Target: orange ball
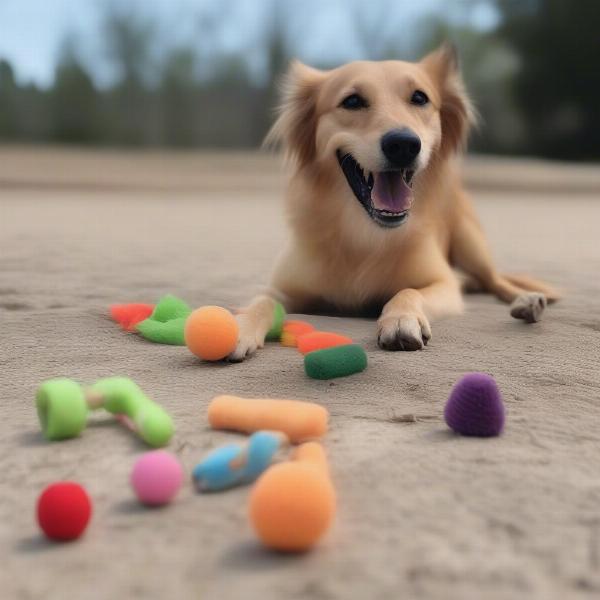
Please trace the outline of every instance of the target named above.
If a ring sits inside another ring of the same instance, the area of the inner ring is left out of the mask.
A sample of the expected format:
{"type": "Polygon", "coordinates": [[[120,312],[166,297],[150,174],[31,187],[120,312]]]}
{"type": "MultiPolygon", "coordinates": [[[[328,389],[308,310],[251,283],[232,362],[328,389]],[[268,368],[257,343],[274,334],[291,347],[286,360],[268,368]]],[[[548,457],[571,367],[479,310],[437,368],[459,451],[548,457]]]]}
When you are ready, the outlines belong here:
{"type": "Polygon", "coordinates": [[[190,314],[185,323],[184,334],[185,343],[190,351],[200,358],[209,361],[218,361],[229,355],[235,348],[238,340],[239,328],[234,316],[226,309],[216,306],[206,306],[197,309],[190,314]]]}
{"type": "Polygon", "coordinates": [[[281,463],[271,467],[257,480],[250,497],[250,520],[258,536],[265,545],[276,550],[288,552],[304,551],[316,544],[329,527],[334,517],[336,504],[335,493],[332,483],[324,472],[314,465],[307,462],[298,461],[281,463]]]}

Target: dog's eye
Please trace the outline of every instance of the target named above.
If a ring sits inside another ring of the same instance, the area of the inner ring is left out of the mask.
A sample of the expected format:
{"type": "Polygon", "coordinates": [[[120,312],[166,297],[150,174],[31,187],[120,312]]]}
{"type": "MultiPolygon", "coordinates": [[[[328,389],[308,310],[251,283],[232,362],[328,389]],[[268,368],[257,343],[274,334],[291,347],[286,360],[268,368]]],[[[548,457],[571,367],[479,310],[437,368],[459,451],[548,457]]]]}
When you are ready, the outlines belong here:
{"type": "Polygon", "coordinates": [[[428,96],[423,91],[419,90],[415,90],[412,95],[410,100],[411,104],[419,106],[423,106],[427,104],[429,100],[428,96]]]}
{"type": "Polygon", "coordinates": [[[345,109],[350,110],[358,110],[369,107],[367,100],[358,94],[355,93],[348,96],[341,102],[339,106],[345,109]]]}

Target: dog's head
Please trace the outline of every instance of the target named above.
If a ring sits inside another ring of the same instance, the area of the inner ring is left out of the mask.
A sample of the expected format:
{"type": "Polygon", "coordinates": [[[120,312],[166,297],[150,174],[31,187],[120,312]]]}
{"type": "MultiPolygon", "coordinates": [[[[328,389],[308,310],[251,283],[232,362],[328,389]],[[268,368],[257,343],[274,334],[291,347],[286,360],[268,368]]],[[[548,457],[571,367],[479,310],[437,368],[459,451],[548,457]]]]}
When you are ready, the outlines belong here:
{"type": "Polygon", "coordinates": [[[394,61],[372,62],[354,62],[330,71],[320,71],[296,62],[292,64],[285,80],[284,97],[279,117],[266,141],[282,141],[288,155],[297,161],[299,168],[312,166],[335,170],[338,177],[346,178],[348,195],[355,196],[372,220],[381,227],[397,227],[407,219],[413,200],[413,185],[434,159],[446,157],[462,147],[474,115],[460,76],[455,51],[450,47],[444,46],[417,63],[394,61]]]}

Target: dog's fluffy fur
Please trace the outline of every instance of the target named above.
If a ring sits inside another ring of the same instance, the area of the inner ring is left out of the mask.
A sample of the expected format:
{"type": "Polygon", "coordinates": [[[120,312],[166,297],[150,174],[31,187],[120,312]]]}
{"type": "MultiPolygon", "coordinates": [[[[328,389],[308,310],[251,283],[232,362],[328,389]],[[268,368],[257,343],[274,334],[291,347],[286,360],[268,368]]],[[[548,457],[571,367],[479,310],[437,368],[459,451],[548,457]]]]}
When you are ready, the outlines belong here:
{"type": "Polygon", "coordinates": [[[444,46],[417,63],[395,61],[351,63],[330,71],[319,71],[295,61],[286,76],[281,112],[266,141],[281,143],[294,168],[286,198],[290,234],[289,242],[276,267],[268,295],[260,296],[238,315],[241,339],[229,359],[240,361],[262,346],[271,321],[275,299],[280,300],[290,312],[305,312],[330,308],[355,313],[377,305],[382,309],[376,326],[379,346],[389,350],[420,350],[431,338],[430,321],[462,311],[461,287],[455,269],[463,271],[477,288],[494,294],[503,301],[513,303],[511,314],[528,322],[537,321],[547,302],[556,299],[558,294],[547,285],[524,276],[500,275],[494,266],[488,247],[472,206],[461,185],[456,162],[474,119],[474,112],[465,91],[453,49],[444,46]],[[404,222],[389,228],[374,220],[358,200],[340,164],[348,154],[366,173],[378,173],[387,168],[380,141],[387,131],[407,128],[421,139],[421,149],[413,166],[411,196],[404,222]],[[350,111],[343,106],[344,98],[357,93],[369,104],[350,111]],[[425,93],[430,102],[420,106],[410,102],[416,89],[425,93]]]}

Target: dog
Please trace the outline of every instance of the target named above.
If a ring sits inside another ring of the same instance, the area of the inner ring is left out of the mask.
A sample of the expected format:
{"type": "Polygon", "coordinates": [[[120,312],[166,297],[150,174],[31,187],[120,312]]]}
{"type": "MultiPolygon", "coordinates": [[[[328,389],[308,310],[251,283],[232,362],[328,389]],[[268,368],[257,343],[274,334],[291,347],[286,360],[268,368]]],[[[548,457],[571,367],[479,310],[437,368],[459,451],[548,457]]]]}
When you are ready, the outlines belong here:
{"type": "Polygon", "coordinates": [[[458,160],[476,115],[464,88],[455,50],[446,44],[416,63],[398,61],[354,62],[325,72],[294,61],[284,80],[283,99],[277,119],[267,137],[266,144],[281,143],[293,170],[285,197],[290,239],[274,270],[269,292],[256,298],[237,315],[240,331],[238,345],[228,359],[240,362],[263,346],[277,300],[290,312],[330,311],[354,314],[382,306],[377,323],[377,343],[384,350],[422,350],[431,338],[431,321],[460,313],[464,307],[458,270],[467,275],[470,287],[495,294],[500,300],[511,304],[511,315],[526,322],[537,322],[548,303],[558,298],[557,292],[546,284],[526,276],[500,274],[495,267],[478,219],[459,178],[458,160]]]}

